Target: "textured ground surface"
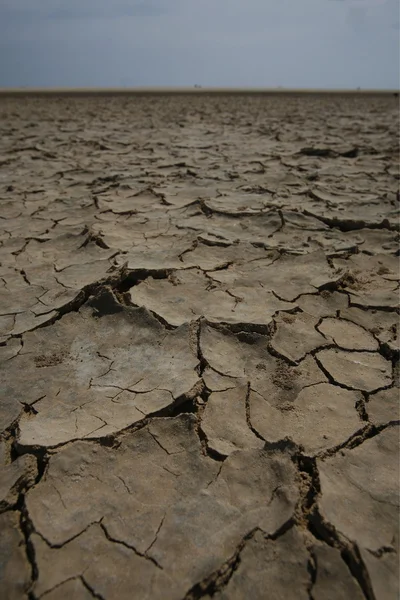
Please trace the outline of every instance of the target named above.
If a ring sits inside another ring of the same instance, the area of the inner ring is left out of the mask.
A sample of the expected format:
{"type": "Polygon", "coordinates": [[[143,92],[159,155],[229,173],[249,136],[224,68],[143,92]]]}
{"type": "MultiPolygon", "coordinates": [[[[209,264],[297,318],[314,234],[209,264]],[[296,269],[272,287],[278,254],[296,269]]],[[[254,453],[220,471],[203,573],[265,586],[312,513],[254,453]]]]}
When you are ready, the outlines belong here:
{"type": "Polygon", "coordinates": [[[398,267],[398,111],[395,97],[206,97],[0,99],[0,509],[0,574],[3,599],[208,599],[393,600],[398,597],[398,267]]]}

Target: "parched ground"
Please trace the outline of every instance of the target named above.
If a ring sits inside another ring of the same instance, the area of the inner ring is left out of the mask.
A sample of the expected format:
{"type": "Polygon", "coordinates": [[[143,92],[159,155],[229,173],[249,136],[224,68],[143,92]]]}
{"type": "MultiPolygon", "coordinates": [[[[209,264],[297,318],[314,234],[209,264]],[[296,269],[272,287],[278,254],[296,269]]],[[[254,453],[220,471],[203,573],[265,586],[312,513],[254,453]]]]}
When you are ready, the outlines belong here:
{"type": "Polygon", "coordinates": [[[2,599],[205,600],[395,600],[398,596],[398,329],[399,232],[398,100],[392,96],[198,96],[0,98],[0,508],[0,581],[2,599]]]}

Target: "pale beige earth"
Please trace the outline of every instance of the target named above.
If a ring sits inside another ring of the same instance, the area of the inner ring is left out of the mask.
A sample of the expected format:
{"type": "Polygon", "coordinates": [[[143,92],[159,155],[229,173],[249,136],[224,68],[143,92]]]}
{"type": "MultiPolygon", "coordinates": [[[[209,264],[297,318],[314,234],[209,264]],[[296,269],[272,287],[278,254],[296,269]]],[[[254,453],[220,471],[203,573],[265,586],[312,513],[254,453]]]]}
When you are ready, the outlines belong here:
{"type": "Polygon", "coordinates": [[[99,97],[0,98],[0,463],[0,594],[3,599],[152,600],[289,600],[395,600],[398,596],[398,397],[399,204],[398,101],[393,95],[157,96],[99,97]]]}

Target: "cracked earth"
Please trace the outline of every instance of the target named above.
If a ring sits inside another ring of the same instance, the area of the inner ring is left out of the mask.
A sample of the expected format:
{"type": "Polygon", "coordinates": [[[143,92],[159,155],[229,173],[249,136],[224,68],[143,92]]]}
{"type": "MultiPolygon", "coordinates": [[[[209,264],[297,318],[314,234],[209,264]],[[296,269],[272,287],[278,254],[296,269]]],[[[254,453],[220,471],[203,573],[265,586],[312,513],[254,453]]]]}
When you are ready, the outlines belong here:
{"type": "Polygon", "coordinates": [[[393,96],[197,96],[0,98],[0,466],[0,575],[3,599],[60,599],[270,600],[393,600],[398,598],[398,480],[399,370],[398,366],[399,228],[398,103],[393,96]]]}

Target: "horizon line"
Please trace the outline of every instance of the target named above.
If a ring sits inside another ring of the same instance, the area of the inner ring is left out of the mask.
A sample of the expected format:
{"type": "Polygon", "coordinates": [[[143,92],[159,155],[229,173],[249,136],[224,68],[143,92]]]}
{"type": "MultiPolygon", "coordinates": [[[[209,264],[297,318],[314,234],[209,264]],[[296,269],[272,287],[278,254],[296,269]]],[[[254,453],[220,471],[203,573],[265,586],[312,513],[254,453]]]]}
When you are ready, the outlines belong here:
{"type": "Polygon", "coordinates": [[[15,95],[21,96],[26,95],[120,95],[164,95],[169,95],[190,94],[190,95],[215,94],[319,94],[382,95],[397,95],[400,89],[364,88],[288,88],[282,86],[274,87],[204,87],[195,85],[191,87],[185,86],[164,87],[160,86],[132,87],[27,87],[23,86],[17,87],[0,87],[0,96],[15,95]]]}

